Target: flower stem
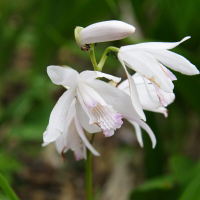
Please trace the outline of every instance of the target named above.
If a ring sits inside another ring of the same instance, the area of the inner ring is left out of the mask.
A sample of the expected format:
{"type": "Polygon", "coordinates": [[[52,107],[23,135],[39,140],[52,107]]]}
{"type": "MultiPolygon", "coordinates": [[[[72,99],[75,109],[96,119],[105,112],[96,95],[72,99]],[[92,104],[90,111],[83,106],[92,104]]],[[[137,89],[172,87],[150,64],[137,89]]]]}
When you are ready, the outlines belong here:
{"type": "Polygon", "coordinates": [[[111,46],[109,47],[107,47],[103,54],[103,55],[99,63],[98,62],[98,67],[100,70],[101,71],[109,54],[111,52],[113,52],[118,53],[119,51],[119,49],[115,47],[111,46]]]}
{"type": "Polygon", "coordinates": [[[91,44],[90,51],[90,58],[91,60],[95,71],[100,71],[96,61],[94,50],[94,44],[95,43],[91,44]]]}
{"type": "Polygon", "coordinates": [[[0,186],[2,189],[11,200],[19,200],[19,199],[9,184],[1,173],[0,174],[0,186]]]}
{"type": "Polygon", "coordinates": [[[87,150],[87,158],[85,162],[86,174],[86,196],[87,198],[85,199],[89,200],[92,200],[92,154],[90,150],[88,148],[87,150]]]}
{"type": "Polygon", "coordinates": [[[101,59],[99,63],[97,64],[94,51],[94,44],[91,44],[90,51],[90,58],[92,62],[94,69],[94,70],[98,71],[102,71],[102,69],[104,65],[108,55],[109,55],[110,52],[113,52],[118,53],[119,52],[119,48],[111,46],[106,48],[106,50],[105,50],[101,59]]]}

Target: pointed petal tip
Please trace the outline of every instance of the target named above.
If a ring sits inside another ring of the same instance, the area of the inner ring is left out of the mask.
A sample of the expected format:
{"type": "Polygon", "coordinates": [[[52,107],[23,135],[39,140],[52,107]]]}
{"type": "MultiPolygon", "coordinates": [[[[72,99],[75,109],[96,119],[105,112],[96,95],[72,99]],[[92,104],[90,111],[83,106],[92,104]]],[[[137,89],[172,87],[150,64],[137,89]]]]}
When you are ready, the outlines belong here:
{"type": "Polygon", "coordinates": [[[43,147],[47,146],[47,145],[51,143],[44,142],[40,145],[43,147]]]}
{"type": "Polygon", "coordinates": [[[94,154],[96,156],[100,156],[100,153],[96,152],[98,153],[94,154]]]}
{"type": "Polygon", "coordinates": [[[52,134],[52,131],[45,131],[43,134],[43,139],[44,143],[42,144],[48,144],[57,140],[58,137],[59,139],[59,136],[63,133],[58,130],[54,129],[52,134]]]}
{"type": "Polygon", "coordinates": [[[155,135],[153,135],[152,139],[151,137],[152,143],[152,148],[155,149],[157,142],[155,135]]]}
{"type": "Polygon", "coordinates": [[[180,41],[184,41],[187,40],[191,38],[191,36],[187,36],[185,37],[180,41]]]}
{"type": "Polygon", "coordinates": [[[146,117],[144,113],[144,111],[141,115],[141,119],[146,122],[146,117]]]}
{"type": "Polygon", "coordinates": [[[143,143],[141,143],[139,142],[140,147],[143,148],[144,148],[144,147],[143,143]]]}

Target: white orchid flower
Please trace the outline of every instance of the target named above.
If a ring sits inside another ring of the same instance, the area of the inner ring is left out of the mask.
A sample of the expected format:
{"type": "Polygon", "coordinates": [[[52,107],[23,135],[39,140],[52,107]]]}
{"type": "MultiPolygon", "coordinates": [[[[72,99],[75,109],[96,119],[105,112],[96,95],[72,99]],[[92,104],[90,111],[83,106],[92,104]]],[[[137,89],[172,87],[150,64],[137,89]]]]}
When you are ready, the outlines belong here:
{"type": "Polygon", "coordinates": [[[87,51],[89,47],[88,45],[92,43],[96,43],[110,41],[119,40],[127,37],[133,33],[135,32],[135,27],[131,25],[121,21],[113,20],[109,20],[111,21],[106,21],[95,23],[90,25],[85,28],[80,27],[76,27],[75,32],[75,36],[77,43],[82,49],[83,50],[87,51]]]}
{"type": "MultiPolygon", "coordinates": [[[[145,110],[154,112],[163,113],[166,118],[168,116],[168,112],[166,108],[164,107],[166,107],[173,102],[175,98],[175,94],[173,93],[168,93],[164,92],[153,83],[147,79],[143,77],[137,73],[135,73],[132,77],[135,83],[142,109],[145,110]]],[[[128,80],[127,79],[118,85],[118,88],[130,95],[129,84],[128,80]]],[[[172,80],[176,80],[176,78],[172,73],[170,74],[174,77],[173,78],[172,80]]]]}
{"type": "MultiPolygon", "coordinates": [[[[57,103],[50,115],[49,124],[43,136],[44,142],[48,142],[47,143],[55,141],[63,132],[65,125],[65,117],[67,114],[72,101],[76,96],[77,100],[76,103],[76,107],[77,113],[79,120],[85,129],[89,132],[99,132],[102,130],[106,137],[112,136],[117,128],[120,128],[123,123],[121,119],[121,114],[116,111],[112,106],[103,99],[93,87],[94,82],[96,81],[95,78],[102,77],[118,82],[122,79],[117,77],[106,74],[100,72],[90,71],[85,71],[80,74],[76,71],[69,68],[65,68],[57,66],[47,66],[47,72],[50,78],[54,84],[66,86],[69,88],[60,98],[57,103]]],[[[102,81],[98,82],[101,86],[102,81]]]]}
{"type": "Polygon", "coordinates": [[[142,109],[139,102],[138,93],[134,81],[129,73],[126,68],[126,66],[134,70],[144,77],[148,79],[152,82],[156,84],[163,92],[172,93],[174,86],[171,80],[171,72],[163,67],[163,65],[187,75],[192,75],[199,74],[199,72],[195,66],[182,56],[167,50],[167,49],[171,49],[175,47],[184,41],[191,37],[185,37],[179,42],[170,43],[164,42],[153,42],[143,43],[132,45],[124,46],[120,48],[118,54],[118,58],[125,70],[129,82],[129,86],[131,99],[136,110],[140,116],[144,119],[145,117],[142,109]]]}
{"type": "MultiPolygon", "coordinates": [[[[47,68],[47,72],[53,83],[66,86],[69,88],[60,98],[54,108],[50,115],[49,124],[47,128],[43,135],[44,143],[49,143],[59,139],[63,132],[68,129],[69,124],[66,124],[66,118],[69,114],[69,109],[72,102],[76,96],[76,101],[75,106],[78,119],[81,125],[87,132],[92,133],[103,131],[104,135],[107,137],[113,135],[115,130],[121,127],[122,123],[122,116],[137,123],[146,130],[152,139],[152,146],[155,147],[156,143],[156,139],[152,131],[147,124],[142,121],[139,117],[132,105],[130,98],[126,93],[100,80],[97,80],[94,78],[103,77],[118,83],[121,79],[104,73],[93,71],[85,71],[79,74],[75,70],[68,68],[64,68],[57,66],[50,66],[47,68]]],[[[90,150],[90,148],[86,145],[90,150]]]]}

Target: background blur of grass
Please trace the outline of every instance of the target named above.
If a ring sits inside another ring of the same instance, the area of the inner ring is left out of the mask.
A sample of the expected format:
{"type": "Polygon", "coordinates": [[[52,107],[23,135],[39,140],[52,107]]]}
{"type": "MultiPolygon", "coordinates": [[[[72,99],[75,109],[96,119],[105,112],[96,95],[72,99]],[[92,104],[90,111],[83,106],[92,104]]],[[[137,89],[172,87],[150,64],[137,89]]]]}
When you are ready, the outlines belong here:
{"type": "MultiPolygon", "coordinates": [[[[131,23],[136,27],[136,33],[130,38],[110,43],[119,47],[123,45],[146,41],[179,41],[184,37],[190,35],[191,39],[172,50],[184,56],[199,68],[200,64],[200,44],[199,35],[200,31],[199,16],[200,1],[194,0],[183,0],[179,1],[167,0],[122,0],[118,1],[110,0],[95,1],[91,0],[27,0],[0,0],[0,7],[0,170],[13,186],[22,199],[37,199],[31,191],[52,193],[56,194],[60,193],[51,185],[54,179],[43,180],[43,173],[53,176],[55,167],[45,164],[43,153],[45,149],[41,147],[42,139],[42,134],[46,128],[51,110],[59,97],[65,91],[61,87],[53,85],[46,73],[46,66],[51,65],[68,65],[79,71],[92,68],[88,54],[83,52],[76,46],[73,33],[75,26],[87,26],[95,22],[114,19],[121,20],[131,23]],[[32,177],[40,174],[39,181],[32,181],[32,177]]],[[[166,119],[159,114],[147,113],[147,122],[155,133],[158,141],[157,147],[153,151],[148,137],[144,132],[145,147],[142,151],[136,142],[132,145],[124,143],[118,141],[119,145],[114,145],[113,151],[128,151],[132,160],[136,159],[137,151],[144,158],[142,175],[130,195],[130,199],[164,199],[177,200],[200,199],[200,163],[199,159],[200,151],[200,98],[199,94],[200,88],[199,76],[190,77],[174,72],[179,81],[174,82],[176,98],[175,102],[169,106],[169,117],[166,119]]],[[[124,70],[114,58],[110,55],[103,71],[125,78],[124,70]]],[[[76,163],[70,152],[67,158],[69,161],[68,166],[76,168],[75,173],[84,179],[84,172],[83,161],[76,163]]],[[[109,43],[101,43],[95,49],[98,60],[109,43]]],[[[106,178],[97,183],[96,193],[100,194],[102,185],[106,182],[106,178]]],[[[76,193],[76,199],[81,199],[82,192],[76,193]]],[[[0,199],[7,199],[0,190],[0,199]]],[[[101,157],[94,159],[102,162],[101,157]]],[[[109,141],[112,149],[112,137],[109,141]]],[[[65,174],[69,167],[64,167],[65,174]]],[[[51,199],[59,199],[58,196],[51,199]]],[[[65,199],[71,199],[65,195],[65,199]]]]}

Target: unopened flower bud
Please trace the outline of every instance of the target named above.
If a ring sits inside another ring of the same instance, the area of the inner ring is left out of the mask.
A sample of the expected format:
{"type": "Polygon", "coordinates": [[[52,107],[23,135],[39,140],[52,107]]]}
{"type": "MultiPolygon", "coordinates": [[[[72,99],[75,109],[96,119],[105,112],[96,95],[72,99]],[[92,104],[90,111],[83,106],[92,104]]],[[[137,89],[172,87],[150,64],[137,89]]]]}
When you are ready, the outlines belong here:
{"type": "Polygon", "coordinates": [[[119,40],[127,37],[133,33],[134,33],[135,29],[135,27],[131,25],[124,22],[115,20],[110,20],[112,21],[106,21],[100,22],[87,26],[86,28],[78,27],[75,30],[75,36],[77,43],[81,48],[82,50],[87,51],[88,51],[90,47],[89,44],[94,43],[104,42],[109,41],[119,40]]]}

